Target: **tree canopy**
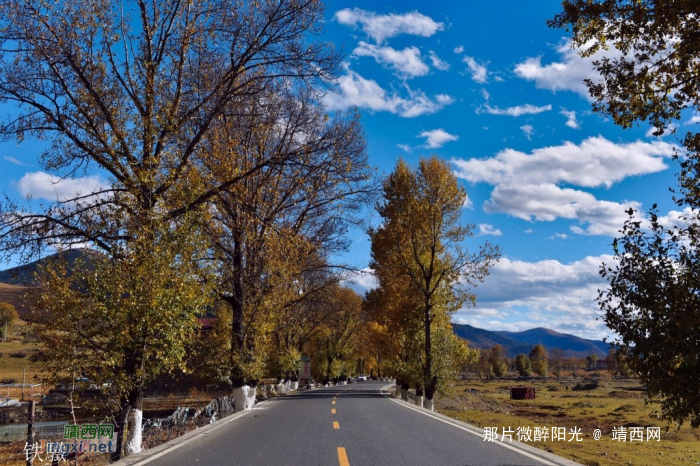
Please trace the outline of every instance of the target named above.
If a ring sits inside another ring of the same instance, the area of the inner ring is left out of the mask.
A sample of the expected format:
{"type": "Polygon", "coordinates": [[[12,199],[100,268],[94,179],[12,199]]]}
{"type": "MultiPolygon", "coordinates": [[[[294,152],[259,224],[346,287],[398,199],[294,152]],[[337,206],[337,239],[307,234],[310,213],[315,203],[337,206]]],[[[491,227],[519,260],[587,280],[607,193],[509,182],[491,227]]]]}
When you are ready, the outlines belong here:
{"type": "MultiPolygon", "coordinates": [[[[680,225],[670,226],[661,223],[654,205],[648,219],[640,218],[632,209],[618,239],[613,243],[616,264],[602,266],[601,275],[609,281],[609,288],[600,292],[598,299],[607,325],[617,334],[616,341],[631,370],[639,374],[650,396],[662,396],[664,416],[680,423],[687,419],[695,427],[700,426],[700,400],[696,389],[700,379],[699,344],[700,313],[697,300],[700,283],[700,262],[698,258],[700,223],[700,133],[688,130],[681,138],[685,151],[677,155],[680,161],[679,188],[674,201],[684,210],[680,225]]],[[[601,80],[587,82],[595,111],[611,116],[618,125],[627,128],[640,121],[647,121],[657,128],[656,135],[674,131],[673,123],[682,118],[684,112],[700,110],[700,49],[698,42],[697,2],[690,0],[673,1],[649,0],[632,2],[624,0],[564,0],[562,12],[549,22],[550,26],[567,28],[572,31],[572,42],[581,55],[589,56],[601,49],[610,50],[606,57],[594,62],[601,80]]]]}
{"type": "Polygon", "coordinates": [[[450,326],[450,316],[466,302],[473,304],[476,298],[471,289],[483,279],[499,255],[498,248],[486,243],[476,252],[469,252],[462,243],[465,238],[473,235],[472,226],[461,224],[461,216],[467,193],[458,183],[447,163],[434,156],[421,159],[414,170],[401,159],[384,183],[384,200],[376,207],[384,223],[378,228],[370,231],[372,259],[370,266],[375,272],[379,282],[375,303],[384,303],[380,307],[400,329],[397,333],[403,355],[401,359],[404,375],[415,383],[419,391],[424,391],[427,400],[432,400],[434,394],[449,378],[450,368],[462,366],[467,354],[461,347],[450,326]]]}

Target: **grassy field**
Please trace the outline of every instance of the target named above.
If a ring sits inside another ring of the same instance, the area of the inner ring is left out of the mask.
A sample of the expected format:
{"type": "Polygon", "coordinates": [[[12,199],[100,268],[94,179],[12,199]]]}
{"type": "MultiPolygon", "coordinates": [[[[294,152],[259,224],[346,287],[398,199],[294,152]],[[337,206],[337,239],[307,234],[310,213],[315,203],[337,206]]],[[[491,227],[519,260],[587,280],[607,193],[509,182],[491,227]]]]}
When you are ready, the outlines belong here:
{"type": "Polygon", "coordinates": [[[700,429],[692,429],[686,425],[680,428],[657,417],[660,403],[645,404],[645,396],[637,380],[615,380],[608,378],[584,380],[569,378],[522,381],[504,379],[487,381],[469,380],[458,382],[454,396],[436,399],[436,409],[444,414],[480,427],[497,427],[499,442],[504,429],[512,430],[512,440],[518,440],[518,427],[523,432],[547,429],[550,436],[547,440],[529,441],[525,443],[589,466],[618,465],[700,465],[700,429]],[[527,386],[536,388],[536,398],[532,400],[510,400],[510,387],[527,386]],[[566,440],[551,440],[551,430],[553,428],[566,428],[566,440]],[[631,441],[630,432],[633,427],[643,427],[643,441],[631,441]],[[660,440],[647,440],[647,427],[660,427],[660,440]],[[627,432],[626,441],[613,440],[613,428],[617,431],[624,426],[627,432]],[[581,430],[581,442],[573,441],[570,431],[575,428],[581,430]],[[594,429],[599,429],[602,435],[598,441],[594,439],[594,429]],[[587,384],[587,390],[578,390],[587,384]]]}
{"type": "MultiPolygon", "coordinates": [[[[0,383],[13,381],[20,384],[23,380],[23,369],[26,383],[34,383],[36,374],[38,376],[38,363],[31,361],[31,357],[37,350],[36,342],[30,338],[28,325],[23,321],[20,320],[13,323],[8,329],[8,333],[7,342],[0,340],[0,383]]],[[[19,396],[19,392],[11,392],[10,396],[19,396]]],[[[0,396],[6,396],[8,392],[2,392],[0,396]]]]}

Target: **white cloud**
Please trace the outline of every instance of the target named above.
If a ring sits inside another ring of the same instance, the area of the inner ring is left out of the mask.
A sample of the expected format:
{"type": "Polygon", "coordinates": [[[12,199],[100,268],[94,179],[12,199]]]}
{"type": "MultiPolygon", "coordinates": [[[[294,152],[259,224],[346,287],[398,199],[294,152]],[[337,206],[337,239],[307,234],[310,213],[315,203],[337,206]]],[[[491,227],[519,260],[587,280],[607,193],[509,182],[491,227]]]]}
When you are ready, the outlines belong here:
{"type": "Polygon", "coordinates": [[[540,107],[530,104],[520,105],[503,109],[486,104],[476,109],[477,113],[486,113],[496,115],[504,115],[516,117],[528,114],[538,114],[552,109],[552,105],[538,106],[540,107]]]}
{"type": "Polygon", "coordinates": [[[434,68],[439,69],[437,70],[445,71],[449,70],[450,66],[447,62],[439,58],[435,52],[434,51],[430,51],[429,53],[429,57],[434,68]]]}
{"type": "Polygon", "coordinates": [[[411,78],[425,75],[429,73],[429,67],[422,61],[420,50],[416,47],[408,47],[402,50],[397,50],[391,47],[385,46],[379,46],[360,41],[357,47],[353,50],[353,55],[358,56],[366,56],[374,58],[376,62],[387,68],[393,69],[401,78],[411,78]]]}
{"type": "Polygon", "coordinates": [[[600,50],[590,57],[580,57],[575,49],[570,48],[572,42],[568,41],[556,49],[562,60],[542,66],[541,57],[531,57],[516,65],[515,72],[521,78],[534,81],[537,88],[547,89],[554,92],[564,90],[576,92],[590,100],[591,98],[584,80],[590,79],[596,82],[601,78],[593,65],[593,61],[599,60],[605,56],[609,57],[620,56],[620,52],[612,46],[608,51],[600,50]]]}
{"type": "Polygon", "coordinates": [[[645,134],[645,137],[655,137],[659,138],[674,133],[678,129],[678,125],[673,123],[669,123],[663,131],[663,133],[658,135],[654,134],[660,129],[653,126],[649,128],[645,134]]]}
{"type": "Polygon", "coordinates": [[[689,125],[696,124],[700,123],[700,114],[696,113],[692,115],[692,116],[689,120],[684,123],[684,125],[689,125]]]}
{"type": "Polygon", "coordinates": [[[10,156],[3,156],[3,159],[13,164],[21,166],[25,166],[27,165],[23,163],[18,159],[14,157],[10,156]]]}
{"type": "Polygon", "coordinates": [[[612,202],[598,199],[588,192],[558,185],[564,183],[588,188],[604,186],[609,187],[614,183],[627,177],[657,172],[667,168],[664,158],[673,156],[674,146],[660,141],[651,143],[639,142],[624,144],[616,144],[601,137],[585,139],[579,146],[568,142],[560,146],[537,149],[528,154],[510,149],[503,150],[494,157],[482,159],[452,160],[456,175],[471,182],[484,182],[494,185],[490,199],[484,203],[484,211],[504,213],[529,221],[551,221],[561,218],[579,221],[577,225],[570,226],[571,231],[578,234],[617,236],[627,216],[624,212],[630,208],[639,209],[642,205],[635,201],[612,202]]]}
{"type": "Polygon", "coordinates": [[[358,25],[366,34],[374,39],[376,43],[382,43],[386,39],[402,34],[415,35],[425,37],[429,37],[439,31],[444,29],[444,24],[436,21],[416,11],[403,14],[395,14],[381,15],[374,12],[364,10],[357,8],[351,9],[347,8],[336,12],[335,19],[342,24],[355,27],[358,25]]]}
{"type": "Polygon", "coordinates": [[[587,338],[602,338],[609,333],[602,323],[596,320],[602,313],[594,300],[600,289],[607,287],[607,282],[598,275],[601,263],[614,264],[612,255],[589,256],[568,264],[553,260],[529,262],[504,258],[493,267],[490,274],[476,290],[477,304],[474,309],[463,309],[457,312],[454,320],[482,328],[520,330],[543,326],[561,332],[570,333],[587,338]]]}
{"type": "Polygon", "coordinates": [[[442,147],[446,142],[456,141],[460,138],[456,135],[453,135],[448,133],[442,129],[434,129],[436,130],[425,131],[421,132],[417,137],[426,138],[426,142],[424,147],[429,149],[442,147]]]}
{"type": "Polygon", "coordinates": [[[361,295],[363,295],[367,292],[379,286],[378,282],[371,268],[365,268],[357,272],[352,273],[348,278],[343,281],[343,285],[348,286],[361,295]]]}
{"type": "Polygon", "coordinates": [[[323,100],[330,110],[340,110],[355,106],[375,111],[387,111],[408,118],[434,113],[455,101],[451,96],[444,94],[438,94],[431,98],[421,91],[408,90],[409,94],[407,99],[394,94],[389,95],[376,81],[364,78],[347,67],[347,73],[338,79],[340,93],[328,93],[323,100]]]}
{"type": "Polygon", "coordinates": [[[453,50],[454,53],[456,54],[460,54],[464,52],[464,47],[461,45],[457,45],[453,50]]]}
{"type": "Polygon", "coordinates": [[[525,136],[526,136],[528,140],[532,140],[531,139],[532,134],[533,136],[534,130],[533,126],[529,125],[524,125],[519,128],[523,131],[523,132],[525,136]]]}
{"type": "Polygon", "coordinates": [[[673,156],[675,146],[661,141],[617,144],[599,136],[585,139],[579,146],[568,141],[562,145],[536,149],[529,154],[507,148],[490,158],[462,160],[452,160],[456,167],[458,176],[472,182],[484,182],[495,184],[516,180],[521,184],[559,183],[563,182],[585,187],[609,186],[629,176],[640,175],[658,172],[667,168],[664,159],[673,156]]]}
{"type": "Polygon", "coordinates": [[[585,235],[597,235],[618,236],[620,230],[627,217],[625,211],[630,208],[639,209],[642,205],[635,201],[612,202],[597,199],[592,194],[579,190],[559,187],[553,184],[528,185],[508,184],[499,184],[494,189],[489,200],[484,203],[484,211],[504,213],[524,220],[553,221],[559,218],[577,220],[581,226],[572,226],[571,230],[575,233],[585,235]]]}
{"type": "Polygon", "coordinates": [[[479,224],[478,226],[480,235],[485,235],[502,236],[502,233],[500,229],[494,229],[492,225],[490,224],[479,224]]]}
{"type": "Polygon", "coordinates": [[[481,93],[483,98],[487,101],[490,99],[490,93],[485,89],[481,89],[481,93]]]}
{"type": "Polygon", "coordinates": [[[579,129],[580,125],[576,117],[576,111],[569,111],[564,108],[562,108],[560,112],[560,114],[566,117],[567,117],[566,126],[567,126],[573,129],[579,129]]]}
{"type": "Polygon", "coordinates": [[[477,63],[475,59],[469,56],[465,56],[462,60],[465,64],[466,63],[471,75],[472,80],[478,83],[486,83],[488,80],[488,74],[486,66],[477,63]]]}
{"type": "Polygon", "coordinates": [[[92,193],[96,193],[107,188],[108,183],[99,176],[90,176],[79,178],[62,178],[43,172],[31,172],[24,175],[17,184],[18,189],[21,195],[26,197],[30,196],[34,199],[44,199],[50,201],[62,201],[69,200],[77,194],[85,196],[92,193]]]}
{"type": "Polygon", "coordinates": [[[568,235],[564,233],[555,233],[555,234],[548,238],[549,239],[567,239],[568,237],[568,235]]]}
{"type": "Polygon", "coordinates": [[[411,147],[409,145],[403,144],[397,144],[397,147],[408,153],[411,153],[412,151],[411,147]]]}

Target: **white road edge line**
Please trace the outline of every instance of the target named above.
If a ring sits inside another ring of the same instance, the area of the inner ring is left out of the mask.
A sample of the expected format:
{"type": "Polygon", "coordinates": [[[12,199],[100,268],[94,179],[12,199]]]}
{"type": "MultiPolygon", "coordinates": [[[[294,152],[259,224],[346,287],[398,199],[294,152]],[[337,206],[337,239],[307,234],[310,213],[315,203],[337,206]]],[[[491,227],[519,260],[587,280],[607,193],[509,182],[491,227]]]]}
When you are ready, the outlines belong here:
{"type": "Polygon", "coordinates": [[[253,411],[251,410],[236,413],[228,419],[224,418],[226,421],[219,424],[213,423],[211,428],[204,432],[200,432],[199,435],[194,435],[188,439],[180,441],[180,442],[158,453],[143,459],[143,460],[129,466],[141,466],[149,463],[187,444],[203,435],[208,435],[211,430],[215,430],[219,427],[223,426],[234,420],[235,420],[240,418],[253,411]]]}
{"type": "MultiPolygon", "coordinates": [[[[425,410],[410,406],[395,399],[389,397],[390,400],[406,408],[410,409],[447,424],[460,429],[476,436],[482,437],[483,435],[449,421],[433,415],[425,410]]],[[[542,458],[524,451],[515,447],[502,442],[491,442],[493,443],[512,450],[518,453],[540,462],[548,466],[558,466],[554,463],[552,463],[542,458]]]]}

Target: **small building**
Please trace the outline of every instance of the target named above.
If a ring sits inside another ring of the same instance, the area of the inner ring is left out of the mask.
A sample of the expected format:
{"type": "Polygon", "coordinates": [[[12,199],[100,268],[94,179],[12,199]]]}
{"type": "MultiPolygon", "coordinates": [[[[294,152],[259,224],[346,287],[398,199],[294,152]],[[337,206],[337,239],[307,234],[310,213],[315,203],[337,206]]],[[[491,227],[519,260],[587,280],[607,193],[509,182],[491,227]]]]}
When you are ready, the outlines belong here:
{"type": "Polygon", "coordinates": [[[510,399],[514,400],[535,399],[536,391],[534,387],[510,387],[510,399]]]}

